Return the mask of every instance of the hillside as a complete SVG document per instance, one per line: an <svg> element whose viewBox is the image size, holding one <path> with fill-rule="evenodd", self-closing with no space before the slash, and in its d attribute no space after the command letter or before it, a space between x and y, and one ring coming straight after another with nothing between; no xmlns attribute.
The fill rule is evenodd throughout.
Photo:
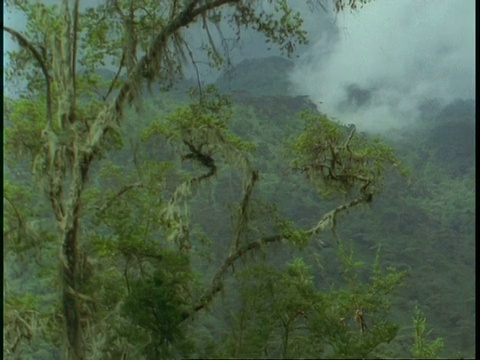
<svg viewBox="0 0 480 360"><path fill-rule="evenodd" d="M405 327L401 334L406 335L415 304L419 304L424 309L435 335L443 337L445 341L444 356L472 356L475 348L474 335L475 322L471 315L474 311L475 285L472 268L475 262L475 104L473 100L457 100L445 105L431 103L417 120L417 125L403 130L401 137L390 143L410 170L408 179L390 177L382 194L372 205L368 212L352 214L342 225L341 233L346 242L353 242L355 250L371 262L372 249L381 246L385 259L388 263L401 269L409 269L409 278L397 299L399 308L397 313L398 319ZM278 58L249 59L239 64L236 72L220 77L218 84L221 89L226 89L235 102L254 111L258 118L249 124L237 127L245 137L258 139L263 153L274 164L282 152L279 139L286 139L289 133L296 131L298 123L294 115L300 109L316 110L309 98L288 96L289 87L285 80L285 72L293 65L288 61ZM292 202L292 196L283 202L284 210L299 220L310 212L315 212L314 207L291 206L308 202L298 189L298 200ZM323 266L328 269L328 257L331 250L326 249L319 259L324 259ZM271 184L281 193L280 189L286 185L279 182ZM280 114L288 114L287 121L278 121Z"/></svg>
<svg viewBox="0 0 480 360"><path fill-rule="evenodd" d="M297 316L308 303L297 301L303 290L279 275L298 276L298 258L308 264L310 280L322 305L332 306L329 311L337 311L337 304L368 290L373 276L370 270L378 252L382 269L391 267L408 272L401 288L385 297L394 306L384 319L383 307L365 309L367 324L373 323L373 312L380 322L391 321L399 325L397 336L378 348L378 356L410 357L412 344L412 317L417 305L427 316L430 341L441 336L446 344L440 356L453 358L475 356L475 273L475 183L474 152L475 102L459 100L445 106L431 104L425 108L416 128L406 129L390 144L411 173L405 178L389 170L383 190L371 203L338 219L336 235L327 230L319 239L299 247L274 245L231 267L232 276L225 278L223 293L185 327L187 336L177 341L196 357L227 357L238 352L252 358L265 350L278 355L277 344L281 341L283 313L271 311L272 306L294 306L298 326L291 334L297 354L328 353L329 349L314 347L330 338L325 329L343 331L340 321L326 322L327 315L309 320L307 316ZM126 115L131 121L117 130L122 138L91 171L85 201L85 238L93 240L86 247L90 261L103 266L93 277L94 284L101 290L94 293L105 300L109 309L120 309L110 327L141 344L148 336L138 336L139 324L151 321L145 305L158 300L162 309L178 300L158 284L192 282L196 285L208 282L229 250L225 242L236 229L231 217L241 211L242 192L249 188L240 182L244 172L234 167L239 161L234 155L208 155L200 165L193 163L194 153L176 138L175 127L197 121L198 113L188 113L186 90L190 82L184 81L173 92L145 91L143 110L138 114L131 108ZM291 169L289 144L304 129L299 114L305 110L316 112L316 106L305 96L290 96L286 73L294 66L290 60L271 58L245 60L221 76L217 84L233 103L230 109L205 119L220 121L232 115L221 131L228 130L231 149L248 149L248 160L258 172L259 182L253 193L249 224L242 236L244 242L268 234L279 227L308 227L318 222L318 215L343 202L349 194L330 199L315 190L305 178ZM51 218L44 215L48 205L38 191L24 190L20 181L29 170L24 163L13 163L6 192L26 206L25 214L33 217L32 225L18 239L9 234L8 245L16 251L6 254L9 265L6 274L8 305L21 309L33 306L39 313L54 314L56 303L49 289L57 277L54 227ZM171 231L184 231L161 219L163 206L180 199L170 221L176 217L192 225L186 232L193 253L200 255L190 263L180 256L172 255ZM57 351L54 343L38 330L33 340L20 346L22 352L36 358L55 358ZM213 160L219 169L206 183L187 191L181 184L186 179L199 179ZM340 254L351 247L351 271L355 270L355 280L348 284ZM151 287L142 287L143 262L158 267L157 278L148 280ZM99 213L103 200L121 193L117 205ZM307 325L317 330L315 342L304 342L309 333L303 331ZM138 178L150 186L149 193L137 188ZM356 324L350 320L351 336L360 339ZM17 213L11 212L8 219L12 227L18 223ZM198 288L192 287L195 293L189 293L181 300L198 296ZM245 342L240 349L236 342L239 332ZM208 147L216 137L205 139L201 146ZM187 279L186 265L193 269L191 277ZM123 289L125 283L140 294ZM291 291L276 287L288 283ZM358 134L364 139L373 139L369 134ZM132 328L131 318L141 321ZM40 243L41 253L33 251ZM286 273L279 273L289 263ZM101 76L112 76L107 70Z"/></svg>

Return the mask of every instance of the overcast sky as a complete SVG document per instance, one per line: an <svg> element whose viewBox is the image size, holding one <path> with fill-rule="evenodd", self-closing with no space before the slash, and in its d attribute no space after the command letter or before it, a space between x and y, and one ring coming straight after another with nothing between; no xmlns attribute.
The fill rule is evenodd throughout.
<svg viewBox="0 0 480 360"><path fill-rule="evenodd" d="M309 95L319 106L322 111L346 123L353 123L365 130L388 132L411 122L417 115L417 105L428 99L435 98L446 102L459 98L475 98L475 0L378 0L372 2L356 13L346 12L336 16L338 35L334 44L322 37L316 38L312 33L313 44L301 57L291 78L300 93Z"/></svg>
<svg viewBox="0 0 480 360"><path fill-rule="evenodd" d="M346 11L337 15L331 11L327 14L319 7L312 13L303 1L291 0L289 4L299 6L305 21L305 27L309 31L310 45L297 51L295 71L288 75L298 93L310 96L319 106L320 110L344 123L354 123L363 130L390 132L416 119L418 105L429 99L439 99L445 103L458 98L475 98L475 0L374 0L357 12ZM245 58L275 55L279 51L268 51L263 37L244 30L241 42L233 47L230 54L235 64ZM25 23L24 17L12 15L4 18L6 24L21 30ZM207 80L213 80L217 73L209 71L207 66L202 67ZM12 45L10 38L4 34L5 48ZM92 4L92 0L85 3Z"/></svg>

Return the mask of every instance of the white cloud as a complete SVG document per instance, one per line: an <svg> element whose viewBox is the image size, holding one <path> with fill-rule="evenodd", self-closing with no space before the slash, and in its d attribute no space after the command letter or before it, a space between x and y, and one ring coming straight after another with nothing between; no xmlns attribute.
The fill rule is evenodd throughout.
<svg viewBox="0 0 480 360"><path fill-rule="evenodd" d="M448 101L458 98L475 98L475 0L454 1L446 0L377 0L355 13L345 12L337 15L337 24L339 31L338 41L331 52L325 53L326 39L320 39L302 56L291 78L299 92L310 95L314 101L321 102L320 109L346 123L355 123L364 130L383 131L399 127L415 118L418 104L429 98L437 98ZM373 90L372 98L368 105L360 108L350 108L340 105L346 98L345 86L356 84L362 88Z"/></svg>

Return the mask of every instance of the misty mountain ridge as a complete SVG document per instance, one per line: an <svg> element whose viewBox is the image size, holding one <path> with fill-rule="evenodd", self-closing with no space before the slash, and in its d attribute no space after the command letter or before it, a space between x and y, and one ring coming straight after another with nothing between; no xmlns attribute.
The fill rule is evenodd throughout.
<svg viewBox="0 0 480 360"><path fill-rule="evenodd" d="M220 75L215 84L221 92L227 93L242 92L246 92L252 95L279 95L288 96L291 92L292 86L287 75L293 70L294 64L292 60L277 56L272 56L263 58L254 58L246 59L226 70Z"/></svg>
<svg viewBox="0 0 480 360"><path fill-rule="evenodd" d="M253 107L256 113L264 118L279 120L292 116L303 110L318 111L317 107L309 97L295 94L292 84L288 75L294 69L294 62L290 59L277 56L245 59L232 67L225 70L213 84L223 93L231 98L234 103ZM471 99L466 100L460 99L455 100L445 105L440 101L432 99L425 101L418 106L419 117L412 124L396 134L402 136L407 142L412 133L419 132L428 139L429 145L433 148L448 146L450 153L454 147L456 152L466 155L470 160L474 156L475 142L474 136L475 128L475 100ZM367 106L372 100L373 92L382 90L361 88L358 84L351 84L345 91L345 100L343 105L351 109ZM168 93L174 98L181 100L187 98L186 92L191 87L196 87L197 83L192 79L185 78L173 86ZM107 69L97 69L98 74L107 79L113 79L114 72ZM161 89L161 85L154 83L151 94L145 87L145 93L154 97ZM341 116L338 120L342 122Z"/></svg>
<svg viewBox="0 0 480 360"><path fill-rule="evenodd" d="M288 74L293 70L294 62L290 59L277 56L269 56L269 57L245 59L231 68L227 69L222 73L214 84L220 91L230 97L234 103L253 107L258 116L263 118L278 121L282 121L304 110L318 111L317 106L312 102L308 96L294 95L293 87L289 79Z"/></svg>

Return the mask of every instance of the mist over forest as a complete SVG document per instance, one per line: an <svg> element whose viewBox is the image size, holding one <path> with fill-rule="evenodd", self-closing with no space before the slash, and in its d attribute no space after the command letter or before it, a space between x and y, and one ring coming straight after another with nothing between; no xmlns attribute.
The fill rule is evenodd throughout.
<svg viewBox="0 0 480 360"><path fill-rule="evenodd" d="M337 34L335 44L323 36L313 42L301 57L291 78L298 88L317 102L321 101L324 111L347 122L353 122L367 130L386 132L414 124L419 114L419 107L427 101L436 100L445 105L457 99L466 100L475 98L474 62L475 44L474 20L475 4L472 0L461 4L450 1L421 1L413 2L383 1L366 7L359 13L343 13L336 18Z"/></svg>
<svg viewBox="0 0 480 360"><path fill-rule="evenodd" d="M42 1L35 4L7 0L4 34L4 171L4 358L11 359L316 358L473 358L475 354L475 65L474 1L412 0L269 2L232 2L206 11L202 6L217 1L169 2L119 0L83 2ZM156 38L157 33L186 20L191 11L202 14L176 32Z"/></svg>

